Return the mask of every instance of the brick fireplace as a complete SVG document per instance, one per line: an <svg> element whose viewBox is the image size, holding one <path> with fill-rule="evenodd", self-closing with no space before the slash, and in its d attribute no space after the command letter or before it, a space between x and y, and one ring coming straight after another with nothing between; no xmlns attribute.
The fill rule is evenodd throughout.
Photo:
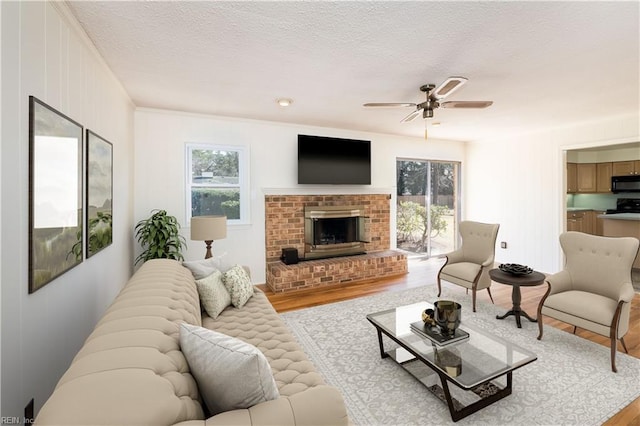
<svg viewBox="0 0 640 426"><path fill-rule="evenodd" d="M267 270L267 285L273 292L278 292L304 289L333 284L403 274L407 272L407 262L405 254L390 249L390 194L345 194L343 195L265 195L265 235ZM309 213L324 210L329 211L329 218L334 211L359 211L358 239L365 253L352 255L326 258L323 251L326 246L318 246L321 255L317 255L318 259L302 261L298 264L286 265L279 260L283 248L295 248L300 258L305 257L305 247L309 252L309 238L307 225L307 242L305 246L305 210L307 211L307 223L312 218ZM339 249L345 245L344 241L339 241ZM314 256L307 254L307 259Z"/></svg>

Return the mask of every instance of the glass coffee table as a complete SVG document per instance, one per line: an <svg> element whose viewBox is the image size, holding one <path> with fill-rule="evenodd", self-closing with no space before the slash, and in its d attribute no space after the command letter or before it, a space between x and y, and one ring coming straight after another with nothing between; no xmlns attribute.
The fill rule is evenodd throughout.
<svg viewBox="0 0 640 426"><path fill-rule="evenodd" d="M421 313L428 308L433 309L433 305L425 301L367 315L367 319L375 326L378 336L381 358L390 357L422 383L439 398L447 404L453 421L457 421L511 394L512 390L512 371L537 360L536 354L486 331L474 328L462 323L459 327L469 333L469 338L461 341L444 345L437 345L430 340L411 331L410 324L421 319ZM384 351L383 334L395 342L400 347Z"/></svg>

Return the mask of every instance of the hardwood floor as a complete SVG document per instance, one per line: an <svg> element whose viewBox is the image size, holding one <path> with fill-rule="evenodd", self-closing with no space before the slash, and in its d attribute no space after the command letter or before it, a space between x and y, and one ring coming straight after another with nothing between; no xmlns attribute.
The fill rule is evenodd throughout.
<svg viewBox="0 0 640 426"><path fill-rule="evenodd" d="M409 263L409 273L398 277L332 286L295 292L283 293L273 293L264 285L257 286L264 291L275 308L279 312L283 312L355 298L388 291L398 291L436 282L437 273L443 261L439 259L418 260L412 259ZM625 337L625 342L630 355L640 359L640 294L636 294L632 302L629 331ZM640 425L640 398L638 398L606 422L604 426L623 425ZM532 316L536 315L538 303L546 290L546 285L522 288L522 296L521 307ZM512 306L511 297L512 287L493 282L491 290L495 304L508 310ZM609 347L609 338L579 329L576 334L593 342ZM544 324L569 332L573 332L573 326L548 318L544 318ZM486 291L480 291L478 295L478 300L491 302ZM461 292L466 290L451 284L443 284L454 288L458 288ZM622 347L618 343L618 351L623 351ZM608 364L602 368L611 368ZM616 374L625 374L621 370Z"/></svg>

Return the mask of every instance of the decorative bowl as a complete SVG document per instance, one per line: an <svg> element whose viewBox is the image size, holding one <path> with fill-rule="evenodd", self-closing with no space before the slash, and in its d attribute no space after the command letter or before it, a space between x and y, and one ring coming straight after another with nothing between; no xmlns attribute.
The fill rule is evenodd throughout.
<svg viewBox="0 0 640 426"><path fill-rule="evenodd" d="M433 309L427 309L422 312L422 321L426 324L431 326L435 326L436 324L434 317L435 314Z"/></svg>
<svg viewBox="0 0 640 426"><path fill-rule="evenodd" d="M506 263L508 264L503 264L499 265L499 269L505 273L509 273L515 275L525 275L533 273L533 269L525 265L516 264L510 263Z"/></svg>

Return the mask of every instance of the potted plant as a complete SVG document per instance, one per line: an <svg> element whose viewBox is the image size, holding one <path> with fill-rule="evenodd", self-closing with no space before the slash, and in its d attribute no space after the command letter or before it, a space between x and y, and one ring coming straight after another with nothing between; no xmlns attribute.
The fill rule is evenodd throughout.
<svg viewBox="0 0 640 426"><path fill-rule="evenodd" d="M137 223L135 227L135 235L137 240L141 245L143 249L142 253L136 258L135 264L146 261L150 259L164 258L180 260L184 260L181 249L186 248L186 241L184 237L179 234L180 225L175 217L167 214L166 210L152 210L152 216Z"/></svg>

